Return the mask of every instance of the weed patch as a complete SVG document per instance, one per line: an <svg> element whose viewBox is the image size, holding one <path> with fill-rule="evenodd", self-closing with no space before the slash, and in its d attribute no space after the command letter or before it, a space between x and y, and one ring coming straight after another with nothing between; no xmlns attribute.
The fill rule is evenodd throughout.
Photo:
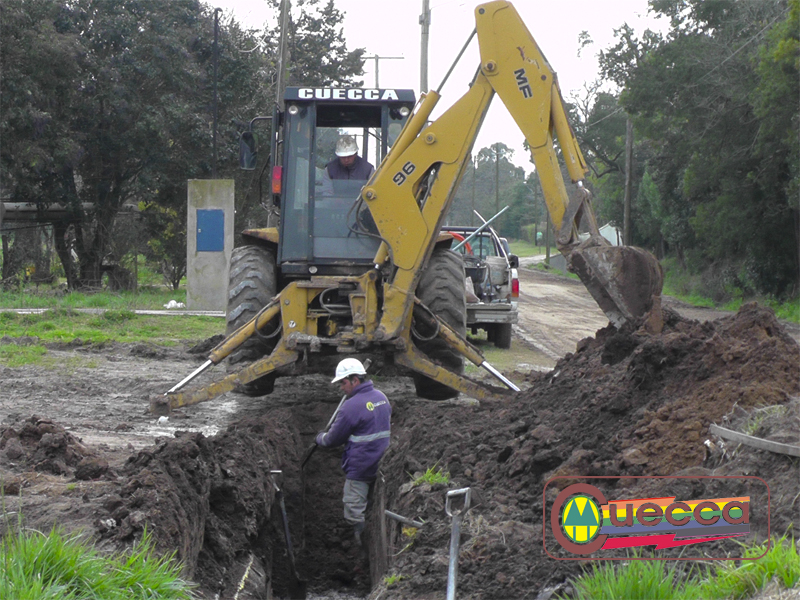
<svg viewBox="0 0 800 600"><path fill-rule="evenodd" d="M448 471L444 471L436 465L431 466L433 467L428 468L426 472L420 476L414 479L413 484L416 486L424 484L428 484L432 485L437 484L447 484L450 480L450 474Z"/></svg>
<svg viewBox="0 0 800 600"><path fill-rule="evenodd" d="M19 346L15 344L5 344L0 346L0 364L6 367L15 368L27 365L40 363L48 351L44 346L39 345Z"/></svg>
<svg viewBox="0 0 800 600"><path fill-rule="evenodd" d="M395 584L405 578L400 575L395 573L385 577L384 582L387 588Z"/></svg>
<svg viewBox="0 0 800 600"><path fill-rule="evenodd" d="M743 558L759 560L722 561L710 566L691 566L687 569L675 562L656 560L633 560L620 566L593 563L592 569L574 582L575 592L574 599L613 599L618 598L671 600L676 599L692 599L715 600L748 598L774 581L784 589L795 589L800 582L800 559L795 540L783 537L772 542L768 551L767 542L744 549ZM642 554L634 553L636 559Z"/></svg>
<svg viewBox="0 0 800 600"><path fill-rule="evenodd" d="M76 535L68 536L55 529L46 535L36 531L23 531L5 536L0 544L0 564L3 568L0 577L0 598L31 599L56 599L73 600L93 598L112 600L143 600L152 598L175 599L188 599L192 598L190 585L180 579L180 565L174 561L174 555L159 557L155 555L152 541L148 534L126 554L109 557L102 556L82 538Z"/></svg>

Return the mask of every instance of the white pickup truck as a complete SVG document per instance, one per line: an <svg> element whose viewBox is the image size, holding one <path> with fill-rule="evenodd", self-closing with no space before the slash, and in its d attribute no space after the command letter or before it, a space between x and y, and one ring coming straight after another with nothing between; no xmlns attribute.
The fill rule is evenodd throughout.
<svg viewBox="0 0 800 600"><path fill-rule="evenodd" d="M469 239L479 228L464 226L443 226L442 232L449 233L454 239L452 247L464 257L466 275L467 313L467 326L475 335L480 328L486 331L488 340L499 348L505 349L510 348L512 337L512 326L518 319L519 280L517 271L519 262L518 257L510 253L507 241L499 236L491 227L487 227Z"/></svg>

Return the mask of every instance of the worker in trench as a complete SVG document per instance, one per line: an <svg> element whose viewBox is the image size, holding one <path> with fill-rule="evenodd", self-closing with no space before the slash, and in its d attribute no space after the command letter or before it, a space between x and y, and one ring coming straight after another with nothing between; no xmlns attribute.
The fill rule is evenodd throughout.
<svg viewBox="0 0 800 600"><path fill-rule="evenodd" d="M374 387L373 382L367 379L366 370L359 360L347 357L338 364L332 383L337 384L346 396L328 432L320 432L316 437L316 444L323 447L336 447L344 445L341 465L346 477L343 494L344 518L353 527L356 544L363 549L362 537L365 527L365 516L372 486L377 478L379 463L390 443L390 425L392 408L386 396Z"/></svg>

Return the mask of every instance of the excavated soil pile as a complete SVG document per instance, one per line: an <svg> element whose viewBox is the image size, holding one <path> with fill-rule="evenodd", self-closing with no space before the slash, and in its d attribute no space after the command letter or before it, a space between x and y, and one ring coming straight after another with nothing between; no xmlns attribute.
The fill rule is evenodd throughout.
<svg viewBox="0 0 800 600"><path fill-rule="evenodd" d="M177 439L162 438L156 446L143 450L110 468L101 448L89 449L61 426L35 416L23 421L20 426L3 428L0 433L0 459L2 486L7 497L6 510L14 508L18 499L26 526L41 527L55 523L68 530L95 533L100 549L121 550L140 537L146 527L161 553L175 553L185 566L184 576L197 582L208 597L230 598L241 588L240 598L262 598L269 586L275 543L283 550L282 528L271 519L276 485L282 485L282 474L271 474L279 465L297 463L300 439L292 436L288 410L271 410L268 417L238 423L210 439L199 433L178 432ZM1 533L17 520L2 520Z"/></svg>
<svg viewBox="0 0 800 600"><path fill-rule="evenodd" d="M284 473L271 473L285 464L297 463L301 444L290 421L289 410L272 410L267 418L255 418L232 425L224 432L210 438L198 433L186 434L130 458L124 469L126 480L111 515L120 525L107 533L120 541L127 541L140 534L145 525L153 531L162 549L175 550L187 566L185 575L200 583L205 591L229 597L241 589L239 598L258 597L270 586L274 547L283 548L282 530L272 521L272 510L276 495L276 485L282 489Z"/></svg>
<svg viewBox="0 0 800 600"><path fill-rule="evenodd" d="M94 451L83 444L61 426L49 420L34 416L24 421L18 431L12 428L4 429L0 435L0 449L4 450L3 457L12 464L16 463L24 466L29 470L56 475L72 475L79 480L88 480L98 478L108 470L108 463ZM6 494L18 494L20 485L18 479L6 479L4 489Z"/></svg>
<svg viewBox="0 0 800 600"><path fill-rule="evenodd" d="M394 405L392 445L382 467L385 480L375 496L385 498L387 509L426 524L415 531L388 520L389 572L399 576L389 588L372 572L373 599L442 598L446 587L451 520L444 513L446 490L468 486L474 491L473 506L463 520L459 566L458 598L534 598L580 572L578 563L548 558L542 543L543 488L549 478L559 475L751 474L764 478L772 489L772 533L783 534L796 511L798 459L723 443L707 433L711 422L783 442L797 443L800 384L800 346L784 332L770 310L748 304L734 316L703 324L666 312L666 327L660 335L606 328L582 342L547 375L529 375L529 390L503 402L424 402L411 396L406 380L376 380ZM101 549L117 550L131 543L147 527L161 550L176 552L205 598L251 598L301 596L302 587L291 576L275 484L283 490L300 574L311 590L341 590L367 595L370 574L357 571L351 532L341 518L341 473L336 452L318 451L302 473L299 464L315 433L323 428L338 401L325 378L280 381L273 396L256 402L238 421L213 437L183 431L140 452L86 446L59 425L34 417L0 429L0 465L9 509L16 493L27 523L36 526L55 522L95 534ZM746 481L728 488L716 480L696 481L688 490L649 480L627 481L625 489L603 489L616 498L682 494L708 498L751 495L752 506L764 506L763 488L749 488ZM434 466L450 473L449 484L413 485L412 478ZM767 534L763 511L756 511L750 526L760 540Z"/></svg>
<svg viewBox="0 0 800 600"><path fill-rule="evenodd" d="M752 415L757 407L789 404L791 397L800 393L800 346L783 331L771 310L747 304L734 316L703 324L666 312L666 327L660 336L606 328L580 343L577 352L562 359L550 374L530 378L531 389L502 404L452 408L412 405L398 406L393 423L397 435L383 468L387 476L388 509L427 524L409 537L395 527L392 540L395 556L391 570L401 578L390 587L374 594L386 599L441 597L446 586L450 523L443 510L446 490L470 485L477 496L477 506L464 517L458 591L462 598L536 598L542 589L554 587L581 571L576 563L549 558L542 548L543 487L548 478L561 475L658 475L691 474L758 475L767 481L772 491L772 533L784 534L797 509L792 504L800 491L797 459L742 447L734 458L706 457L709 423L723 423L727 415ZM692 484L677 488L674 480L626 480L626 489L608 490L615 498L681 495L698 499L750 495L752 506L766 507L764 488L745 481L692 480ZM422 472L435 464L453 476L450 485L412 486L409 474ZM768 534L765 511L756 511L751 526L761 540ZM785 420L781 435L799 441L797 421ZM569 556L549 541L549 552ZM550 485L548 495L559 491Z"/></svg>

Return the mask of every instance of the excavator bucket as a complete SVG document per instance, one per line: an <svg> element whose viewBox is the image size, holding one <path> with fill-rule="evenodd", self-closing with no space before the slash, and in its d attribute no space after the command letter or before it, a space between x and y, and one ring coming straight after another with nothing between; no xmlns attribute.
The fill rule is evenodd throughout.
<svg viewBox="0 0 800 600"><path fill-rule="evenodd" d="M641 321L647 316L651 327L659 331L661 327L661 307L660 300L663 283L663 272L661 266L652 254L640 248L628 246L615 246L605 244L574 248L568 257L569 269L578 275L593 297L612 323L618 327L629 322Z"/></svg>

